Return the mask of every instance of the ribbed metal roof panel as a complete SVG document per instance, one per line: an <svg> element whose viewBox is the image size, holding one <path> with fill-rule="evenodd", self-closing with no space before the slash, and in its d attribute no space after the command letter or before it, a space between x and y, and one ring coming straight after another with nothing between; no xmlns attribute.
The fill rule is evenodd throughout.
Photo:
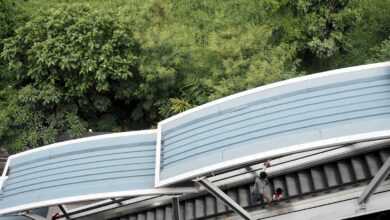
<svg viewBox="0 0 390 220"><path fill-rule="evenodd" d="M60 143L36 149L9 157L7 179L2 189L0 200L1 212L30 208L61 203L67 201L77 201L100 197L104 198L116 197L109 194L126 195L137 195L146 193L154 190L155 151L156 137L155 130L149 131L119 133L79 139Z"/></svg>
<svg viewBox="0 0 390 220"><path fill-rule="evenodd" d="M337 70L294 79L257 88L212 102L166 120L159 124L161 135L159 165L160 163L159 185L165 185L190 178L240 163L248 163L248 158L257 159L266 159L261 157L286 153L299 149L300 145L380 131L390 131L390 64L383 64L366 67L357 67ZM279 150L285 148L284 152ZM290 147L295 149L286 149Z"/></svg>

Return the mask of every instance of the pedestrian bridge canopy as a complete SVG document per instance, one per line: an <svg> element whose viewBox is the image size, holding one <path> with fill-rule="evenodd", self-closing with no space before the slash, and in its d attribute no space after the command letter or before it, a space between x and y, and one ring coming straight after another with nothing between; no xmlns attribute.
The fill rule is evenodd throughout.
<svg viewBox="0 0 390 220"><path fill-rule="evenodd" d="M190 188L176 187L177 183L185 182L215 172L290 154L326 147L386 138L390 138L390 62L334 70L287 80L249 90L208 103L169 118L159 123L157 129L141 131L117 133L73 140L45 146L11 156L1 177L0 214L7 214L47 206L89 200L158 194L174 194L192 192Z"/></svg>

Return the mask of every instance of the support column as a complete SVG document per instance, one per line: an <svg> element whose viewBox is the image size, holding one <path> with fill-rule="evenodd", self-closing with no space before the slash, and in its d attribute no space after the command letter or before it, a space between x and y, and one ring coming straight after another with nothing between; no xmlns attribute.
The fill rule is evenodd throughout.
<svg viewBox="0 0 390 220"><path fill-rule="evenodd" d="M389 157L382 166L374 177L370 182L368 186L366 187L364 191L358 199L358 204L364 206L364 205L368 200L369 198L373 193L376 189L383 181L389 174L390 170L390 157Z"/></svg>
<svg viewBox="0 0 390 220"><path fill-rule="evenodd" d="M59 208L65 217L66 219L70 219L70 217L65 208L63 205L58 205Z"/></svg>
<svg viewBox="0 0 390 220"><path fill-rule="evenodd" d="M209 192L222 202L229 207L236 213L246 220L253 220L253 219L249 213L233 200L226 194L214 184L205 178L201 178L196 180L194 180L203 186Z"/></svg>
<svg viewBox="0 0 390 220"><path fill-rule="evenodd" d="M172 200L172 219L175 220L181 220L180 205L179 201L179 197L173 197Z"/></svg>

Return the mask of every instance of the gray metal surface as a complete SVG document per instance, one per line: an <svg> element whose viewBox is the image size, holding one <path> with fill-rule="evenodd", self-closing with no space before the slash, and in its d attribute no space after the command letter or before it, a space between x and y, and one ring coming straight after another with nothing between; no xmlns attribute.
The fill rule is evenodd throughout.
<svg viewBox="0 0 390 220"><path fill-rule="evenodd" d="M68 215L70 219L78 219L106 211L115 209L120 207L133 206L146 201L150 201L159 198L164 197L160 195L153 195L149 196L140 196L132 198L127 198L115 199L115 203L111 199L105 200L87 205L83 206L70 210L68 210ZM60 220L64 220L68 219L64 214L60 214L56 219Z"/></svg>
<svg viewBox="0 0 390 220"><path fill-rule="evenodd" d="M46 219L46 217L48 213L48 209L46 208L38 208L40 209L35 209L28 212L22 212L5 216L0 216L0 220L30 220L35 219L39 220Z"/></svg>
<svg viewBox="0 0 390 220"><path fill-rule="evenodd" d="M2 216L4 217L0 217L0 220L30 220L32 219L24 216Z"/></svg>
<svg viewBox="0 0 390 220"><path fill-rule="evenodd" d="M362 194L358 199L358 203L361 204L366 203L369 198L373 193L382 181L386 178L387 178L390 171L390 158L388 158L383 164L382 166L377 173L373 173L374 177L370 182Z"/></svg>
<svg viewBox="0 0 390 220"><path fill-rule="evenodd" d="M25 213L21 214L21 215L32 220L46 220L46 218L39 215L26 213Z"/></svg>
<svg viewBox="0 0 390 220"><path fill-rule="evenodd" d="M219 200L223 203L229 208L244 219L247 220L253 220L253 219L249 213L244 209L236 202L232 199L233 197L236 201L237 199L234 192L233 194L230 190L230 196L228 195L220 189L215 185L205 178L202 178L195 180L204 187L205 187L208 192L213 195ZM202 203L199 203L199 207L200 205ZM196 200L194 201L198 201L200 200Z"/></svg>
<svg viewBox="0 0 390 220"><path fill-rule="evenodd" d="M179 199L178 197L173 197L172 200L172 219L175 220L181 220L180 210L180 206Z"/></svg>
<svg viewBox="0 0 390 220"><path fill-rule="evenodd" d="M333 160L329 159L322 164L304 168L293 172L286 170L287 173L281 173L276 176L271 176L270 181L273 188L280 187L284 189L284 197L282 201L302 201L313 196L320 196L334 191L341 192L359 186L365 186L374 177L370 171L372 164L370 157L375 158L377 164L380 166L390 157L390 148L388 147L382 149L366 152L351 156L337 157ZM232 210L230 210L222 203L209 195L201 194L181 201L182 220L203 219L212 220L225 219L232 214ZM171 209L169 203L168 205L146 208L137 212L135 212L110 220L152 220L156 219L165 220L172 220L171 213L166 211ZM235 195L234 200L244 208L252 212L264 209L263 205L252 203L250 191L252 184L245 184L230 188L223 189L229 195ZM287 183L289 182L295 182L295 184ZM334 178L339 175L341 177ZM145 215L149 212L149 216Z"/></svg>

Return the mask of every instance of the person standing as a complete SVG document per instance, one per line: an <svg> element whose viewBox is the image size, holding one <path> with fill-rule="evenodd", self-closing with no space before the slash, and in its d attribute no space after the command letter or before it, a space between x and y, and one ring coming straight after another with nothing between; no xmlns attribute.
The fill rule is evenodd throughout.
<svg viewBox="0 0 390 220"><path fill-rule="evenodd" d="M253 202L256 203L260 203L262 204L269 203L272 201L271 196L272 195L270 182L269 182L267 174L264 170L257 175L255 177L255 181L253 189L253 194L252 192L253 198Z"/></svg>

